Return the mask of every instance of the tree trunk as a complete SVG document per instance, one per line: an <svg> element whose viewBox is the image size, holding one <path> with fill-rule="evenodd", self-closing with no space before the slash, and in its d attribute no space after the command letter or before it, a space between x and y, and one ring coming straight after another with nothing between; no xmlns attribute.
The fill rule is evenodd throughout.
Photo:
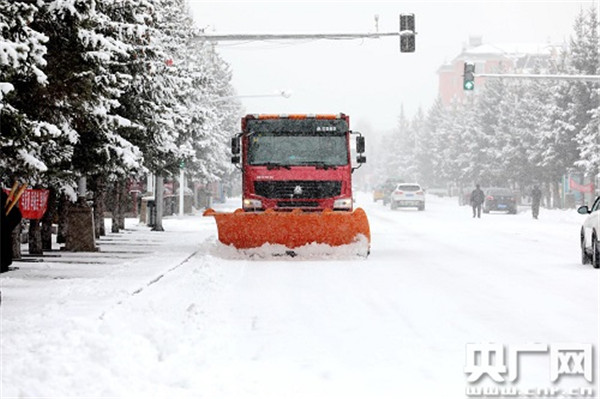
<svg viewBox="0 0 600 399"><path fill-rule="evenodd" d="M164 181L162 175L156 175L155 180L156 181L155 188L156 217L156 221L155 225L152 229L152 231L164 231L162 224L163 213L164 205Z"/></svg>
<svg viewBox="0 0 600 399"><path fill-rule="evenodd" d="M23 222L20 222L14 229L12 233L12 244L13 260L22 258L21 247L21 234Z"/></svg>
<svg viewBox="0 0 600 399"><path fill-rule="evenodd" d="M42 255L43 253L41 230L40 219L30 219L29 222L29 233L28 231L29 239L28 247L29 249L29 254L36 255Z"/></svg>
<svg viewBox="0 0 600 399"><path fill-rule="evenodd" d="M94 217L95 235L97 239L106 234L106 230L104 220L106 189L105 180L104 176L99 175L94 178L93 182L94 186Z"/></svg>
<svg viewBox="0 0 600 399"><path fill-rule="evenodd" d="M113 187L112 194L112 207L111 212L112 216L112 220L111 233L119 233L119 222L118 220L119 208L121 205L121 200L120 198L122 189L120 189L121 181L116 181Z"/></svg>
<svg viewBox="0 0 600 399"><path fill-rule="evenodd" d="M127 208L128 194L128 188L127 190L128 185L126 180L122 180L118 187L120 189L118 213L117 214L118 228L124 230L125 228L125 213Z"/></svg>
<svg viewBox="0 0 600 399"><path fill-rule="evenodd" d="M559 188L559 184L557 181L553 181L551 184L552 207L554 209L558 208L562 208L561 203Z"/></svg>
<svg viewBox="0 0 600 399"><path fill-rule="evenodd" d="M66 239L68 232L68 214L71 203L69 199L66 195L62 194L59 199L58 210L58 222L57 243L66 243Z"/></svg>
<svg viewBox="0 0 600 399"><path fill-rule="evenodd" d="M49 191L48 204L46 212L42 219L42 232L41 230L42 248L44 250L52 250L52 226L55 218L56 212L56 191L53 187L49 187Z"/></svg>

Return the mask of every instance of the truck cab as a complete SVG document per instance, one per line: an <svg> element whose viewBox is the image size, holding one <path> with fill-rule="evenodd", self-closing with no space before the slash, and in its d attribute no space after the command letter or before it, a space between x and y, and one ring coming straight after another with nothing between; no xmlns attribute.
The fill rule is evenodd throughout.
<svg viewBox="0 0 600 399"><path fill-rule="evenodd" d="M352 186L352 171L357 168L352 166L351 157L350 134L357 134L356 146L358 166L367 161L363 155L364 149L364 140L361 134L351 132L349 126L349 117L344 114L301 114L299 115L247 115L242 118L242 132L232 139L232 162L241 164L243 189L243 210L248 211L264 211L270 209L283 212L298 209L311 212L319 212L327 209L337 211L353 211Z"/></svg>

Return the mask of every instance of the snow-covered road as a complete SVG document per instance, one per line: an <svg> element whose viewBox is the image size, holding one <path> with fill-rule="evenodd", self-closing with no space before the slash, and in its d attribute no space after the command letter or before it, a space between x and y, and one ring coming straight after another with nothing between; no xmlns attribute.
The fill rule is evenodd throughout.
<svg viewBox="0 0 600 399"><path fill-rule="evenodd" d="M134 225L121 235L110 235L101 241L101 255L62 254L62 262L20 263L18 270L2 275L2 397L74 397L313 398L454 398L466 396L465 344L494 342L507 346L531 343L593 343L598 357L600 276L597 270L579 264L578 233L582 217L574 211L542 211L540 219L534 221L524 208L518 215L491 214L472 220L469 207L458 207L456 199L429 197L425 213L410 209L393 211L365 195L358 197L369 217L372 233L371 255L366 259L344 256L329 259L244 257L216 243L216 227L212 218L190 217L165 219L166 233L155 233ZM524 388L550 385L546 356L522 360L520 385ZM587 382L581 378L572 384L585 387Z"/></svg>

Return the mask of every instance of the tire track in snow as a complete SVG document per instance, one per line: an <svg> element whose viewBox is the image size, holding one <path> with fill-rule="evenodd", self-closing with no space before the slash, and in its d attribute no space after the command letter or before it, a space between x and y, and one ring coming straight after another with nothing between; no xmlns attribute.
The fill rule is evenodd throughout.
<svg viewBox="0 0 600 399"><path fill-rule="evenodd" d="M183 260L174 266L170 268L164 272L155 277L144 285L140 287L132 292L126 297L120 300L114 305L109 309L104 311L99 317L100 320L104 320L106 313L111 310L118 306L123 304L123 302L132 298L146 290L148 288L157 283L170 273L176 270L183 265L187 263L200 252L203 248L201 247L188 256Z"/></svg>

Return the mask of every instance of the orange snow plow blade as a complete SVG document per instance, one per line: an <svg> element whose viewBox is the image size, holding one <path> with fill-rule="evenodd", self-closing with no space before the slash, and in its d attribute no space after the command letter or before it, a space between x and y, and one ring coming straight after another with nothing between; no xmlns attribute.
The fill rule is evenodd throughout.
<svg viewBox="0 0 600 399"><path fill-rule="evenodd" d="M253 212L245 212L239 209L232 213L220 213L208 208L202 216L214 216L217 223L219 241L227 245L232 245L238 249L244 249L261 247L264 243L279 244L292 249L311 243L326 244L332 246L339 246L356 242L362 234L370 244L370 230L367 216L363 209L358 208L352 212L334 211L327 210L323 212L304 212L297 210L290 212L278 212L271 210L259 213Z"/></svg>

